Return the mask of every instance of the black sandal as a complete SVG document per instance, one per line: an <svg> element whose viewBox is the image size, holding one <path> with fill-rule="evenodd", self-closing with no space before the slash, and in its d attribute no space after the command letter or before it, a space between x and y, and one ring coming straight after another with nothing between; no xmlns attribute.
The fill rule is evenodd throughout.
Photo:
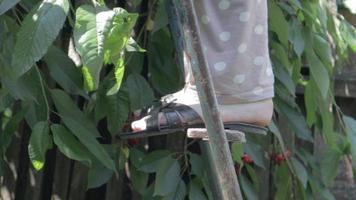
<svg viewBox="0 0 356 200"><path fill-rule="evenodd" d="M178 132L186 132L188 128L204 128L205 125L202 119L196 111L190 107L186 105L174 103L174 100L170 100L164 99L160 105L156 105L149 109L145 119L147 124L146 130L142 131L132 132L128 132L120 134L119 137L122 139L139 138L170 134ZM237 122L226 122L223 127L227 130L237 130L243 132L261 134L265 135L267 130L265 127L260 126L252 124ZM158 113L163 113L167 121L166 125L159 125Z"/></svg>

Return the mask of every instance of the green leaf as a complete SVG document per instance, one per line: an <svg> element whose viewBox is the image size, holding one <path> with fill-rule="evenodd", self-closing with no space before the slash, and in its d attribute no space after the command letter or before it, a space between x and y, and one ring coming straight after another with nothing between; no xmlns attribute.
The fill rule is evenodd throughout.
<svg viewBox="0 0 356 200"><path fill-rule="evenodd" d="M10 120L6 125L3 131L0 136L0 148L2 148L2 152L4 152L5 153L12 140L12 138L14 134L19 127L20 123L21 122L28 111L28 107L22 107Z"/></svg>
<svg viewBox="0 0 356 200"><path fill-rule="evenodd" d="M234 161L240 164L242 164L242 160L241 159L244 153L244 145L238 142L234 142L236 143L233 143L231 147L232 155Z"/></svg>
<svg viewBox="0 0 356 200"><path fill-rule="evenodd" d="M300 58L304 50L305 44L304 39L302 33L303 26L301 24L297 19L293 18L290 22L289 29L289 40L293 45L294 52L299 56Z"/></svg>
<svg viewBox="0 0 356 200"><path fill-rule="evenodd" d="M276 5L275 1L268 1L269 19L269 30L270 30L276 33L280 42L285 46L283 47L288 47L288 23L285 18L281 9Z"/></svg>
<svg viewBox="0 0 356 200"><path fill-rule="evenodd" d="M309 182L310 182L311 189L313 193L314 199L318 198L328 200L335 200L335 197L331 193L328 188L323 185L317 180L313 177L312 178Z"/></svg>
<svg viewBox="0 0 356 200"><path fill-rule="evenodd" d="M114 8L112 12L113 17L111 19L110 24L106 27L105 33L107 33L105 42L104 46L105 54L105 63L117 63L120 57L121 57L121 53L129 42L130 36L131 33L138 17L138 14L134 13L129 13L125 10L121 8Z"/></svg>
<svg viewBox="0 0 356 200"><path fill-rule="evenodd" d="M51 46L48 51L44 58L49 70L51 77L67 92L71 94L78 94L84 97L88 96L83 90L81 73L70 58L60 49L54 46Z"/></svg>
<svg viewBox="0 0 356 200"><path fill-rule="evenodd" d="M257 192L250 181L248 179L244 174L241 174L239 177L240 182L242 190L245 195L247 200L257 200L258 198Z"/></svg>
<svg viewBox="0 0 356 200"><path fill-rule="evenodd" d="M169 158L170 158L170 152L165 150L157 150L159 151L154 151L144 157L142 161L141 160L140 165L138 169L144 172L150 173L157 172L158 170L166 159Z"/></svg>
<svg viewBox="0 0 356 200"><path fill-rule="evenodd" d="M178 188L176 188L176 190L172 193L168 195L164 196L162 200L184 200L187 192L186 185L183 180L180 180L179 185L178 183Z"/></svg>
<svg viewBox="0 0 356 200"><path fill-rule="evenodd" d="M62 153L69 158L77 161L82 162L87 165L91 167L92 163L93 156L86 147L77 140L74 135L67 130L64 126L57 124L55 124L51 126L51 130L53 135L54 142Z"/></svg>
<svg viewBox="0 0 356 200"><path fill-rule="evenodd" d="M137 149L135 148L131 148L129 154L130 164L131 162L133 166L138 169L141 165L142 162L145 157L145 154Z"/></svg>
<svg viewBox="0 0 356 200"><path fill-rule="evenodd" d="M348 116L344 115L343 118L343 122L344 120L347 136L350 143L351 149L351 153L353 160L356 160L356 120ZM352 162L353 168L356 169L356 162Z"/></svg>
<svg viewBox="0 0 356 200"><path fill-rule="evenodd" d="M166 6L167 2L166 0L160 0L157 2L158 6L156 12L153 19L150 19L154 22L153 27L152 33L154 33L159 30L167 26L169 23Z"/></svg>
<svg viewBox="0 0 356 200"><path fill-rule="evenodd" d="M19 2L21 1L19 0L4 0L0 1L0 15L4 14L6 11L10 9L14 6Z"/></svg>
<svg viewBox="0 0 356 200"><path fill-rule="evenodd" d="M322 123L322 131L326 144L330 146L332 148L339 151L338 136L339 135L334 132L334 114L330 108L332 106L331 99L330 101L329 98L327 100L319 102L321 115Z"/></svg>
<svg viewBox="0 0 356 200"><path fill-rule="evenodd" d="M284 67L288 70L291 70L291 66L292 66L290 62L290 58L288 56L286 48L284 47L279 43L271 41L270 44L272 47L273 51L271 53L272 58L276 58L282 65Z"/></svg>
<svg viewBox="0 0 356 200"><path fill-rule="evenodd" d="M268 125L268 129L277 137L279 144L280 144L283 151L286 151L286 149L284 141L281 133L280 132L279 128L277 127L275 122L274 121L272 122Z"/></svg>
<svg viewBox="0 0 356 200"><path fill-rule="evenodd" d="M344 40L349 46L354 53L356 52L356 31L355 27L351 24L345 19L342 19L338 28L340 32L342 38L340 39L344 39Z"/></svg>
<svg viewBox="0 0 356 200"><path fill-rule="evenodd" d="M190 181L189 186L189 200L207 200L207 198L199 185L196 182L198 181L194 181L197 179Z"/></svg>
<svg viewBox="0 0 356 200"><path fill-rule="evenodd" d="M240 182L241 186L241 188L246 197L246 199L251 200L257 200L258 198L256 190L253 186L252 184L244 174L241 174L239 177Z"/></svg>
<svg viewBox="0 0 356 200"><path fill-rule="evenodd" d="M339 167L340 163L340 158L341 160L342 153L334 149L330 148L327 145L326 148L321 158L322 158L322 160L320 164L321 168L321 173L322 177L321 177L325 185L326 185L330 186L334 180L338 172Z"/></svg>
<svg viewBox="0 0 356 200"><path fill-rule="evenodd" d="M107 93L107 95L112 95L116 94L119 90L121 86L122 81L124 74L125 65L124 64L124 56L123 52L122 52L120 57L115 66L114 73L115 77L115 81L116 81L114 85Z"/></svg>
<svg viewBox="0 0 356 200"><path fill-rule="evenodd" d="M107 168L101 164L97 162L94 162L92 166L90 168L88 174L88 178L87 189L94 188L98 187L108 182L109 181L113 174L113 170L111 170Z"/></svg>
<svg viewBox="0 0 356 200"><path fill-rule="evenodd" d="M288 165L287 164L283 164L276 169L276 178L275 176L276 184L276 190L277 190L273 199L279 200L292 199L292 182L291 177L289 173Z"/></svg>
<svg viewBox="0 0 356 200"><path fill-rule="evenodd" d="M291 161L293 165L297 176L300 181L305 189L307 188L308 176L307 170L306 169L301 162L299 162L296 158L292 157L291 160Z"/></svg>
<svg viewBox="0 0 356 200"><path fill-rule="evenodd" d="M12 68L17 78L26 72L40 59L44 56L50 46L57 36L63 25L65 21L69 8L69 4L68 0L45 0L33 9L25 18L20 29L17 34L17 40L14 48L14 52L12 58Z"/></svg>
<svg viewBox="0 0 356 200"><path fill-rule="evenodd" d="M254 170L253 166L249 165L245 165L245 167L247 171L247 173L249 177L251 180L251 182L256 190L259 191L259 180L256 173L255 168Z"/></svg>
<svg viewBox="0 0 356 200"><path fill-rule="evenodd" d="M288 120L289 124L291 128L296 134L297 137L304 140L312 142L313 140L312 134L308 126L304 117L300 112L300 111L295 108L293 108L283 102L277 98L274 99L274 100L276 107L281 115L283 117Z"/></svg>
<svg viewBox="0 0 356 200"><path fill-rule="evenodd" d="M170 33L167 29L163 29L154 33L154 34L148 44L147 51L148 61L150 77L150 81L155 89L161 94L163 95L175 92L182 87L184 78L181 70L174 59L175 46L174 45Z"/></svg>
<svg viewBox="0 0 356 200"><path fill-rule="evenodd" d="M314 51L324 65L325 66L327 66L330 71L332 70L333 60L332 49L329 43L322 37L316 34L313 34L313 47Z"/></svg>
<svg viewBox="0 0 356 200"><path fill-rule="evenodd" d="M84 5L79 7L76 11L76 20L74 30L74 36L75 46L77 51L80 55L83 62L83 66L82 70L84 77L84 82L86 87L89 91L93 90L97 88L99 84L99 77L103 61L103 57L104 53L103 49L104 47L104 30L108 21L112 16L112 12L108 10L104 11L104 7L99 7L95 8L88 5ZM96 15L101 11L103 11L100 15Z"/></svg>
<svg viewBox="0 0 356 200"><path fill-rule="evenodd" d="M316 122L317 118L316 113L317 105L315 97L316 97L315 94L317 91L317 89L313 80L309 80L306 86L305 87L305 91L304 98L306 107L307 115L306 114L308 126L310 127Z"/></svg>
<svg viewBox="0 0 356 200"><path fill-rule="evenodd" d="M167 195L176 191L176 190L179 186L180 180L180 168L179 163L175 160L169 157L166 157L161 161L156 173L156 178L154 190L154 195L158 195L163 196Z"/></svg>
<svg viewBox="0 0 356 200"><path fill-rule="evenodd" d="M130 179L135 190L136 191L142 195L143 195L146 189L147 184L148 182L149 174L144 172L142 172L138 170L134 167L131 167L130 170Z"/></svg>
<svg viewBox="0 0 356 200"><path fill-rule="evenodd" d="M29 142L28 149L29 157L31 161L33 166L36 170L40 170L44 166L46 155L47 150L51 145L51 139L49 135L49 129L48 122L46 121L41 121L37 123L36 124L33 129L31 135Z"/></svg>
<svg viewBox="0 0 356 200"><path fill-rule="evenodd" d="M129 52L145 52L147 51L138 45L140 44L136 44L138 43L131 37L130 37L126 46L126 51Z"/></svg>
<svg viewBox="0 0 356 200"><path fill-rule="evenodd" d="M248 141L244 146L244 148L245 152L249 155L254 162L255 164L264 169L265 169L265 161L263 155L264 155L264 151L260 145L252 142L253 141Z"/></svg>
<svg viewBox="0 0 356 200"><path fill-rule="evenodd" d="M10 107L14 100L13 99L8 93L5 89L0 89L0 112L3 112L6 108Z"/></svg>
<svg viewBox="0 0 356 200"><path fill-rule="evenodd" d="M129 93L131 110L135 110L140 109L145 106L149 105L153 102L154 98L153 92L146 80L140 75L138 74L130 74L127 79L126 81L127 87L128 85Z"/></svg>
<svg viewBox="0 0 356 200"><path fill-rule="evenodd" d="M277 62L273 65L275 65L274 71L276 78L277 79L278 79L287 90L288 91L290 96L293 96L293 100L294 99L296 87L295 83L293 81L291 76L285 67L281 66L281 64ZM286 94L289 94L285 92L283 92Z"/></svg>
<svg viewBox="0 0 356 200"><path fill-rule="evenodd" d="M88 5L83 5L76 10L76 22L74 30L74 37L76 49L83 59L83 72L86 86L88 90L96 90L99 84L100 73L104 59L105 57L105 63L118 63L123 49L126 45L129 39L130 34L138 16L137 14L132 14L127 12L121 8L115 8L109 11L106 7L102 6L93 7Z"/></svg>
<svg viewBox="0 0 356 200"><path fill-rule="evenodd" d="M153 183L151 184L150 184L144 192L144 194L142 196L142 200L162 200L162 197L160 196L154 196L154 183Z"/></svg>
<svg viewBox="0 0 356 200"><path fill-rule="evenodd" d="M117 94L110 96L107 97L107 119L108 129L112 135L117 134L120 130L127 119L129 115L129 108L130 104L129 100L128 93L127 91L120 90Z"/></svg>
<svg viewBox="0 0 356 200"><path fill-rule="evenodd" d="M96 136L100 135L97 130L94 124L91 123L89 119L87 119L81 111L75 106L70 97L66 95L63 91L59 90L52 90L51 92L54 103L58 111L59 112L64 123L79 140L104 166L111 170L115 170L115 164L101 144L97 141Z"/></svg>
<svg viewBox="0 0 356 200"><path fill-rule="evenodd" d="M201 155L196 154L192 153L189 153L189 162L191 166L191 175L195 175L199 177L202 177L205 170L203 170L205 165Z"/></svg>
<svg viewBox="0 0 356 200"><path fill-rule="evenodd" d="M310 38L310 34L312 33L306 33L306 41L307 45L306 46L305 53L307 60L309 64L309 68L313 79L323 98L326 99L329 91L330 83L330 78L327 70L315 53L312 46L311 45L312 41Z"/></svg>

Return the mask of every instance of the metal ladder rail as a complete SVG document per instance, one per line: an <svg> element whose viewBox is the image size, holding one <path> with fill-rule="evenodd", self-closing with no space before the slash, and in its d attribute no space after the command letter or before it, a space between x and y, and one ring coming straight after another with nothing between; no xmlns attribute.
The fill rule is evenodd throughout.
<svg viewBox="0 0 356 200"><path fill-rule="evenodd" d="M207 148L203 148L209 158L208 159L213 169L212 174L217 183L214 183L216 187L214 192L218 192L217 196L221 199L226 200L242 200L242 196L233 163L229 146L217 105L217 101L214 90L209 69L203 53L202 47L200 42L199 33L194 7L192 0L173 0L173 8L178 16L178 25L184 41L184 48L187 52L190 58L192 71L196 84L200 102L207 129L209 140Z"/></svg>

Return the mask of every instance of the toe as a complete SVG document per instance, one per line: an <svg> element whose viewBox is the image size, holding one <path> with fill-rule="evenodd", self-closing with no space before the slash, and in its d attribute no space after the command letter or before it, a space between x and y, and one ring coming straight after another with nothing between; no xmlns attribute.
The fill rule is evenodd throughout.
<svg viewBox="0 0 356 200"><path fill-rule="evenodd" d="M147 127L146 121L143 119L139 119L141 120L134 121L131 123L131 127L133 131L141 131L146 130L146 125Z"/></svg>

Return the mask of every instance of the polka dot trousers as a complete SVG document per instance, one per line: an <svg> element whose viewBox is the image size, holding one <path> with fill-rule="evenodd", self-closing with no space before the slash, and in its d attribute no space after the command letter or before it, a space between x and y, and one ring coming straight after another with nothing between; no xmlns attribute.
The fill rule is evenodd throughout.
<svg viewBox="0 0 356 200"><path fill-rule="evenodd" d="M194 2L198 21L199 21L200 36L205 56L208 62L218 100L220 104L230 104L252 102L272 98L274 94L273 83L274 85L274 78L268 51L267 12L267 0L200 0ZM189 65L186 65L186 84L192 88L196 88L194 83Z"/></svg>

